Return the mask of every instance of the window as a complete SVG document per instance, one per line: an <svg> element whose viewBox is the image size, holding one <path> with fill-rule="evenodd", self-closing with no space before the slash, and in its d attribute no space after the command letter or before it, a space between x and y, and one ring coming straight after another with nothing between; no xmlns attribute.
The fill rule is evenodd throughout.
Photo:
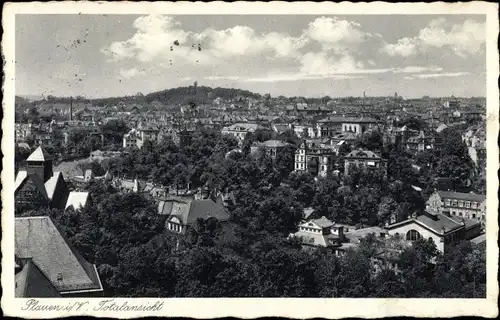
<svg viewBox="0 0 500 320"><path fill-rule="evenodd" d="M452 206L457 206L457 200L452 200Z"/></svg>
<svg viewBox="0 0 500 320"><path fill-rule="evenodd" d="M463 207L464 205L464 203L461 199L458 203L459 208L460 207Z"/></svg>
<svg viewBox="0 0 500 320"><path fill-rule="evenodd" d="M468 200L465 204L466 208L470 208L471 204Z"/></svg>
<svg viewBox="0 0 500 320"><path fill-rule="evenodd" d="M475 219L476 218L476 214L472 214L472 218Z"/></svg>
<svg viewBox="0 0 500 320"><path fill-rule="evenodd" d="M462 212L459 212L459 216L462 217Z"/></svg>
<svg viewBox="0 0 500 320"><path fill-rule="evenodd" d="M415 230L411 229L413 230L409 230L406 235L406 240L413 241L415 241L421 238L421 236L419 232Z"/></svg>

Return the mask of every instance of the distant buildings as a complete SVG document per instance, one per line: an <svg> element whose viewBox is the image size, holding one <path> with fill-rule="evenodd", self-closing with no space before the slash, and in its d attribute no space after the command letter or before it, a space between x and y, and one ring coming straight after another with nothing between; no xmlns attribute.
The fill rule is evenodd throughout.
<svg viewBox="0 0 500 320"><path fill-rule="evenodd" d="M226 127L223 128L221 132L224 134L232 135L237 138L240 142L244 140L248 133L253 133L259 129L264 129L264 127L258 124L250 123L237 123L230 126Z"/></svg>
<svg viewBox="0 0 500 320"><path fill-rule="evenodd" d="M368 150L355 150L347 154L344 158L344 175L348 176L351 168L354 167L371 170L379 170L386 175L387 173L387 160L382 158L373 152Z"/></svg>
<svg viewBox="0 0 500 320"><path fill-rule="evenodd" d="M31 123L16 123L15 126L15 141L18 142L22 142L27 141L28 137L32 136L33 126Z"/></svg>
<svg viewBox="0 0 500 320"><path fill-rule="evenodd" d="M171 127L165 128L159 128L158 126L150 124L148 125L143 125L139 124L138 128L130 130L128 133L123 136L123 148L129 148L136 147L141 149L146 141L155 142L160 142L164 140L169 137L178 147L182 148L191 144L192 137L193 131L185 129L181 130L172 128Z"/></svg>
<svg viewBox="0 0 500 320"><path fill-rule="evenodd" d="M61 233L48 216L22 217L15 219L15 261L16 265L15 274L15 296L19 298L86 297L99 297L103 295L103 289L96 266L86 261L81 255Z"/></svg>
<svg viewBox="0 0 500 320"><path fill-rule="evenodd" d="M264 150L269 154L271 158L275 159L277 155L286 151L286 147L291 145L291 144L277 140L266 140L268 141L260 142L254 142L251 147L251 152L252 154L256 153L259 149L263 149Z"/></svg>
<svg viewBox="0 0 500 320"><path fill-rule="evenodd" d="M295 171L302 171L311 173L314 176L325 176L333 171L335 167L335 161L338 150L334 146L330 146L323 144L321 139L305 139L303 142L295 152Z"/></svg>
<svg viewBox="0 0 500 320"><path fill-rule="evenodd" d="M411 152L422 152L426 150L432 149L434 147L435 139L432 135L427 134L427 135L423 132L425 131L420 131L418 135L410 137L406 142L406 149Z"/></svg>
<svg viewBox="0 0 500 320"><path fill-rule="evenodd" d="M349 132L353 133L357 135L361 135L365 132L373 128L377 125L378 121L375 119L368 117L362 117L356 118L350 117L334 116L330 116L317 122L317 127L318 137L330 137L340 132Z"/></svg>

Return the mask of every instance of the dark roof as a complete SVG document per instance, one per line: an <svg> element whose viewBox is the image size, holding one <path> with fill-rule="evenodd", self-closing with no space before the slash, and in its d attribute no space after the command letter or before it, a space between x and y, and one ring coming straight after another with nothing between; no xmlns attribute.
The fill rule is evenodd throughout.
<svg viewBox="0 0 500 320"><path fill-rule="evenodd" d="M15 275L15 296L21 298L45 298L58 297L60 296L59 291L55 288L47 277L30 258L28 259L20 272Z"/></svg>
<svg viewBox="0 0 500 320"><path fill-rule="evenodd" d="M387 226L386 228L390 229L404 225L409 223L414 222L438 234L448 233L457 229L465 227L465 224L452 218L440 213L432 214L427 212L423 212L415 217Z"/></svg>
<svg viewBox="0 0 500 320"><path fill-rule="evenodd" d="M364 158L375 159L380 159L380 157L378 155L371 151L367 150L354 150L345 156L345 158L361 158L366 159Z"/></svg>
<svg viewBox="0 0 500 320"><path fill-rule="evenodd" d="M454 230L463 226L462 223L455 220L443 214L438 213L434 215L430 215L425 214L417 216L415 219L431 229L438 232L444 231L446 233Z"/></svg>
<svg viewBox="0 0 500 320"><path fill-rule="evenodd" d="M195 222L199 218L207 219L210 218L215 218L219 221L226 221L229 219L229 215L221 203L217 203L210 199L202 199L198 200L188 199L183 200L172 200L160 201L158 211L160 214L169 216L169 218L174 217L178 218L183 224L190 225Z"/></svg>
<svg viewBox="0 0 500 320"><path fill-rule="evenodd" d="M15 219L15 255L21 259L26 258L31 258L41 271L45 274L52 284L60 293L64 292L93 290L98 291L102 291L102 286L96 269L94 265L86 261L80 254L65 238L55 226L49 217L45 216L38 217L23 217Z"/></svg>
<svg viewBox="0 0 500 320"><path fill-rule="evenodd" d="M478 194L472 193L463 193L447 191L438 191L439 196L442 198L447 198L460 200L471 201L476 201L481 202L485 200L485 195Z"/></svg>

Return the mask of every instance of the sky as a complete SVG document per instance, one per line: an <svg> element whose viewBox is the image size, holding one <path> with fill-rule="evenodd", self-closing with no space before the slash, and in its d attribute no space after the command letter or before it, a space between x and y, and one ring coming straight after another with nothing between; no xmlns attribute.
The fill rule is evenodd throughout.
<svg viewBox="0 0 500 320"><path fill-rule="evenodd" d="M16 61L16 95L29 95L84 96L90 98L130 95L192 85L195 81L202 86L239 88L263 94L291 96L321 97L327 95L333 97L356 96L387 96L396 93L407 98L430 96L457 96L466 97L486 95L486 17L482 15L254 15L158 15L154 16L65 14L35 15L17 14L16 19L15 49Z"/></svg>

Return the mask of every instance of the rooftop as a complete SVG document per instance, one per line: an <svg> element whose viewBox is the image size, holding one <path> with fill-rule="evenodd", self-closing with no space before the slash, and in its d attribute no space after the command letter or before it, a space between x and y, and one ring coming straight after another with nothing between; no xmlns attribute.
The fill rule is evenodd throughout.
<svg viewBox="0 0 500 320"><path fill-rule="evenodd" d="M485 200L485 195L472 193L464 193L448 191L438 191L439 196L442 198L453 199L469 201L474 201L481 202Z"/></svg>
<svg viewBox="0 0 500 320"><path fill-rule="evenodd" d="M40 145L27 159L26 161L42 162L48 160L52 160L52 158Z"/></svg>
<svg viewBox="0 0 500 320"><path fill-rule="evenodd" d="M344 157L347 158L376 158L380 159L380 157L378 155L371 151L367 150L356 150L352 151Z"/></svg>
<svg viewBox="0 0 500 320"><path fill-rule="evenodd" d="M56 289L60 292L87 290L93 290L102 291L102 286L96 269L94 265L86 261L80 254L65 238L58 230L49 217L45 216L39 217L29 217L15 218L15 255L21 259L26 258L30 258L45 275Z"/></svg>

